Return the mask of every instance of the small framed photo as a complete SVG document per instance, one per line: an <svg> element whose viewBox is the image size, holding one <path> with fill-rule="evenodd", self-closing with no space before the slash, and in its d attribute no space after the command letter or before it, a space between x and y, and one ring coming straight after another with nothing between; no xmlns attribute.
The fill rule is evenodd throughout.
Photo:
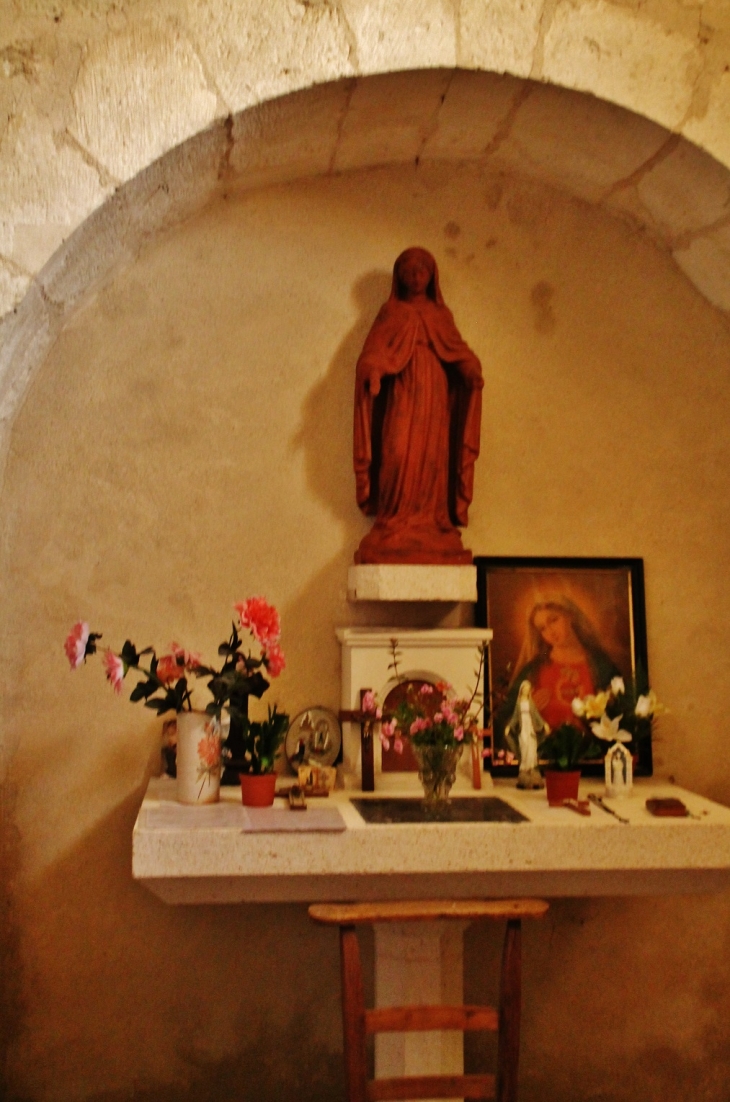
<svg viewBox="0 0 730 1102"><path fill-rule="evenodd" d="M487 708L493 733L493 773L516 776L517 766L509 764L505 730L514 709L518 688L523 680L531 681L535 706L552 729L573 718L572 698L594 693L609 686L613 677L621 676L641 693L649 685L648 674L643 559L637 558L476 557L478 592L476 626L492 628L493 638L485 671L485 725ZM652 772L651 738L640 740L635 774L649 776ZM585 763L582 771L588 775L603 775L603 763Z"/></svg>

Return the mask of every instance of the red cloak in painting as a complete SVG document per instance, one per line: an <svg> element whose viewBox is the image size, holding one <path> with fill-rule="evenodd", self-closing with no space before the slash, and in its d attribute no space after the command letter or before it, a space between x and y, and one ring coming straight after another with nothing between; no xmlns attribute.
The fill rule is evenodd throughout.
<svg viewBox="0 0 730 1102"><path fill-rule="evenodd" d="M376 515L374 527L362 540L354 560L359 563L471 563L471 552L464 549L457 525L466 526L473 493L474 464L479 453L482 379L480 362L462 338L440 293L436 262L427 254L434 268L426 300L406 301L397 274L400 257L395 265L391 295L379 311L357 362L354 431L354 462L358 506L368 515ZM381 391L373 398L367 384L375 372L380 380Z"/></svg>

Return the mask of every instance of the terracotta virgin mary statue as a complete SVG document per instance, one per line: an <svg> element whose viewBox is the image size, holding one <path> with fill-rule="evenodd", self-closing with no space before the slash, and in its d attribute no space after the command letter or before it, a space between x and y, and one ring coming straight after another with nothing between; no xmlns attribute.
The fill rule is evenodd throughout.
<svg viewBox="0 0 730 1102"><path fill-rule="evenodd" d="M482 378L480 361L463 340L441 295L436 261L424 248L409 248L395 261L391 294L378 313L357 363L354 429L354 461L357 501L364 514L377 517L371 531L363 538L354 559L358 563L471 563L471 552L464 549L458 526L466 526L473 493L474 464L479 453Z"/></svg>

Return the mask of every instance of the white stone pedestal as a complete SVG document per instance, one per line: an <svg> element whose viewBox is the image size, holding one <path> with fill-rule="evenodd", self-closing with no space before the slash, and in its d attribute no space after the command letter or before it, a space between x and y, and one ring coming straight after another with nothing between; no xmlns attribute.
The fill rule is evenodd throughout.
<svg viewBox="0 0 730 1102"><path fill-rule="evenodd" d="M472 565L363 564L350 567L348 571L348 599L352 601L433 601L474 603L477 599L477 580L476 567Z"/></svg>
<svg viewBox="0 0 730 1102"><path fill-rule="evenodd" d="M467 922L449 922L379 924L375 926L375 1006L408 1005L462 1004L463 1000L463 933ZM375 1035L375 1073L378 1078L419 1075L463 1074L463 1035L457 1031Z"/></svg>

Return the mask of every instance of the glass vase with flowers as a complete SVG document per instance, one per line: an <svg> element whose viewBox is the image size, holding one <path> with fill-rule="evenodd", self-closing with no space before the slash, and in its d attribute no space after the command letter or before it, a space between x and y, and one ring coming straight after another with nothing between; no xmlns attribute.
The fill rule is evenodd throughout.
<svg viewBox="0 0 730 1102"><path fill-rule="evenodd" d="M397 640L391 642L391 668L397 681L406 690L392 713L385 713L378 705L373 693L365 694L362 707L380 721L380 742L386 750L392 744L396 753L402 753L406 742L410 744L418 765L418 775L423 787L425 806L433 810L447 804L464 746L483 736L483 729L479 721L480 693L487 644L478 646L478 661L473 692L466 698L457 697L452 687L443 682L430 683L421 679L409 681L400 674Z"/></svg>

